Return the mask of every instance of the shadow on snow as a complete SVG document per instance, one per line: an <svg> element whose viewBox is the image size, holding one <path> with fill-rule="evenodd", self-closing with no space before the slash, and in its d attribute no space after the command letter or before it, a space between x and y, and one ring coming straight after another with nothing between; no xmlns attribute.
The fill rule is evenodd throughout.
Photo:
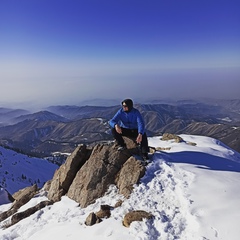
<svg viewBox="0 0 240 240"><path fill-rule="evenodd" d="M175 163L181 163L194 164L198 168L209 170L224 171L236 172L240 172L240 163L222 157L216 156L209 154L200 152L184 151L182 152L167 153L165 152L156 152L155 154L157 158L163 158L165 161Z"/></svg>

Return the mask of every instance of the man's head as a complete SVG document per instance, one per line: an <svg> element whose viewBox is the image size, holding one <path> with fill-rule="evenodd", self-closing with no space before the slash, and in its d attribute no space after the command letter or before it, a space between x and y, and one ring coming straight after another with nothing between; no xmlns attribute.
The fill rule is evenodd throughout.
<svg viewBox="0 0 240 240"><path fill-rule="evenodd" d="M122 101L123 110L127 112L131 111L133 107L133 101L130 99L126 99Z"/></svg>

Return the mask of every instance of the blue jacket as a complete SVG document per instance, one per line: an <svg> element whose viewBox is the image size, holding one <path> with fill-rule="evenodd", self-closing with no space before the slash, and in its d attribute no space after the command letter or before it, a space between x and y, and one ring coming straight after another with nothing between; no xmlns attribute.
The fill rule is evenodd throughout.
<svg viewBox="0 0 240 240"><path fill-rule="evenodd" d="M142 117L140 113L137 109L133 108L130 112L125 112L121 107L114 116L109 122L110 125L113 129L117 123L119 126L124 128L131 129L138 129L138 133L144 134L145 132L145 125Z"/></svg>

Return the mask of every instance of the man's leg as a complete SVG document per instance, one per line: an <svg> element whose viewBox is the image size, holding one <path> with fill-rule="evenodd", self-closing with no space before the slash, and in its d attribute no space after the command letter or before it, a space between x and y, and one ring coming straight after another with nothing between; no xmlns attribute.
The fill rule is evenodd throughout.
<svg viewBox="0 0 240 240"><path fill-rule="evenodd" d="M130 129L122 128L122 136L125 136L129 138L136 139L138 134L138 130L136 129Z"/></svg>
<svg viewBox="0 0 240 240"><path fill-rule="evenodd" d="M126 146L122 137L122 134L120 134L114 129L116 128L112 128L112 130L111 128L112 134L118 145L124 147Z"/></svg>
<svg viewBox="0 0 240 240"><path fill-rule="evenodd" d="M149 152L148 141L146 133L145 132L142 136L142 141L140 146L141 150L141 152L143 155L144 156L148 158L148 154L147 153Z"/></svg>
<svg viewBox="0 0 240 240"><path fill-rule="evenodd" d="M148 157L149 148L148 143L148 141L146 133L145 132L142 136L142 141L140 145L140 150L142 155L146 157ZM123 127L122 135L125 136L130 137L128 138L136 139L138 135L138 130L136 129L124 129Z"/></svg>

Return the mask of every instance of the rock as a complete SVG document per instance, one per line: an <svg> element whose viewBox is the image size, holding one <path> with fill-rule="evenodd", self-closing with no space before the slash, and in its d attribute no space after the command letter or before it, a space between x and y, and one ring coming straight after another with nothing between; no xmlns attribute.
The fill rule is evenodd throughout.
<svg viewBox="0 0 240 240"><path fill-rule="evenodd" d="M180 143L180 142L184 142L184 141L181 137L174 134L166 133L164 133L161 140L165 141L170 140L175 140L175 142Z"/></svg>
<svg viewBox="0 0 240 240"><path fill-rule="evenodd" d="M48 192L50 188L52 182L52 178L51 180L49 180L44 184L43 189L44 190Z"/></svg>
<svg viewBox="0 0 240 240"><path fill-rule="evenodd" d="M187 142L188 145L195 146L198 144L194 142Z"/></svg>
<svg viewBox="0 0 240 240"><path fill-rule="evenodd" d="M132 154L139 154L138 144L137 144L135 139L132 139L128 137L123 136L123 138L127 148L128 149L130 150Z"/></svg>
<svg viewBox="0 0 240 240"><path fill-rule="evenodd" d="M128 213L124 216L123 223L123 224L125 227L129 227L132 222L135 221L142 221L144 218L149 219L153 218L153 215L150 213L140 210L135 210L137 211L132 211Z"/></svg>
<svg viewBox="0 0 240 240"><path fill-rule="evenodd" d="M117 202L114 207L114 208L118 208L118 207L122 206L123 202L124 201L121 200L117 201Z"/></svg>
<svg viewBox="0 0 240 240"><path fill-rule="evenodd" d="M13 197L15 200L12 205L12 207L8 210L0 214L0 221L2 221L6 219L18 211L19 208L25 204L37 193L38 189L36 184L32 185L34 186L27 187L13 194Z"/></svg>
<svg viewBox="0 0 240 240"><path fill-rule="evenodd" d="M87 150L86 145L79 145L75 150L67 159L65 163L57 170L56 171L51 182L50 188L49 189L48 196L49 200L56 202L56 201L60 201L61 197L66 194L76 175L76 174L89 157L89 150Z"/></svg>
<svg viewBox="0 0 240 240"><path fill-rule="evenodd" d="M100 210L96 213L96 216L99 218L109 218L111 216L111 212L110 211L112 207L108 205L101 205L101 206Z"/></svg>
<svg viewBox="0 0 240 240"><path fill-rule="evenodd" d="M15 224L21 220L26 218L33 214L39 210L45 207L46 206L53 204L53 202L49 201L43 201L41 202L35 206L28 209L22 212L19 212L13 215L11 219L11 223L10 227L11 226Z"/></svg>
<svg viewBox="0 0 240 240"><path fill-rule="evenodd" d="M156 148L151 146L149 146L149 153L154 154L156 152Z"/></svg>
<svg viewBox="0 0 240 240"><path fill-rule="evenodd" d="M13 194L13 198L15 199L11 208L11 209L15 209L17 210L22 206L25 204L37 193L38 189L37 185L35 183L33 186L27 187L23 189L22 189L17 192Z"/></svg>
<svg viewBox="0 0 240 240"><path fill-rule="evenodd" d="M162 151L171 150L171 147L157 147L156 150L158 151Z"/></svg>
<svg viewBox="0 0 240 240"><path fill-rule="evenodd" d="M127 199L129 197L132 191L133 187L133 185L139 182L140 178L144 176L146 168L145 170L145 168L141 163L140 161L135 158L136 157L131 156L124 164L117 177L115 181L117 186L119 189L119 193L124 195Z"/></svg>
<svg viewBox="0 0 240 240"><path fill-rule="evenodd" d="M90 213L86 219L85 224L85 225L90 226L95 225L93 224L100 223L102 220L100 218L99 219L93 211L92 213Z"/></svg>
<svg viewBox="0 0 240 240"><path fill-rule="evenodd" d="M131 155L131 152L127 149L123 151L118 151L112 146L100 144L97 144L94 148L90 157L78 172L71 185L67 194L68 197L74 200L79 203L82 208L86 207L90 204L94 203L96 199L102 197L108 189L109 186L114 183L117 172L118 173L122 166Z"/></svg>

